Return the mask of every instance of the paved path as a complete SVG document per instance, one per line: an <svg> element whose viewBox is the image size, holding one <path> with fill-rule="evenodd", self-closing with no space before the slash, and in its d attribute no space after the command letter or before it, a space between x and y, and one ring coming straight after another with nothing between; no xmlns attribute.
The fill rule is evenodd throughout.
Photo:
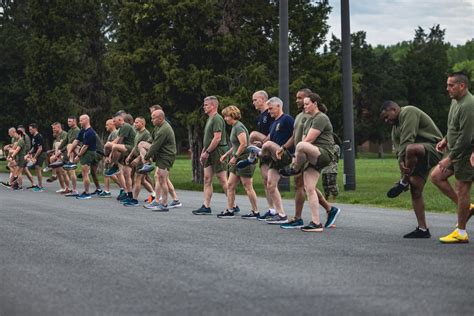
<svg viewBox="0 0 474 316"><path fill-rule="evenodd" d="M0 187L0 315L123 315L140 314L263 315L280 314L284 315L403 314L472 314L474 310L474 245L442 245L436 239L451 230L455 221L454 215L428 213L433 238L428 240L405 240L400 237L414 227L414 215L410 212L351 205L339 205L343 210L335 228L321 233L304 233L294 230L285 230L261 222L237 219L222 220L211 216L193 216L190 211L201 204L201 193L184 191L178 192L185 206L167 213L154 213L142 208L125 208L111 199L78 200L59 196L54 193L55 187L49 186L46 192L13 191ZM216 193L213 204L214 212L224 208L224 196ZM245 196L238 196L238 203L244 211L249 204ZM286 210L291 210L292 201L285 201ZM305 221L310 212L305 208ZM474 230L471 224L469 228L474 236Z"/></svg>

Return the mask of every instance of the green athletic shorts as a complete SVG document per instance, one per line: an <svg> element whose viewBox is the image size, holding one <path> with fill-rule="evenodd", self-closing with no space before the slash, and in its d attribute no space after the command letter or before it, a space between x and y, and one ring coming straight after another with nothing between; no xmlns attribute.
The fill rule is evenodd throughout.
<svg viewBox="0 0 474 316"><path fill-rule="evenodd" d="M93 165L97 165L98 161L96 152L94 151L86 151L86 153L81 157L80 158L80 163L83 165L91 166Z"/></svg>
<svg viewBox="0 0 474 316"><path fill-rule="evenodd" d="M37 158L35 165L35 167L42 167L45 160L47 156L46 152L42 152Z"/></svg>
<svg viewBox="0 0 474 316"><path fill-rule="evenodd" d="M165 170L165 169L169 171L173 165L175 160L175 156L165 156L167 157L161 156L163 157L156 157L155 162L155 164L157 168Z"/></svg>
<svg viewBox="0 0 474 316"><path fill-rule="evenodd" d="M442 154L436 151L435 144L427 143L420 143L424 146L426 155L422 161L419 161L412 174L413 175L422 177L425 181L427 180L431 169L437 165L442 158Z"/></svg>
<svg viewBox="0 0 474 316"><path fill-rule="evenodd" d="M210 167L211 165L214 173L219 173L227 170L227 162L225 161L221 163L220 161L220 157L224 154L225 154L227 150L227 146L218 146L214 151L209 154L209 156L204 165L204 168Z"/></svg>
<svg viewBox="0 0 474 316"><path fill-rule="evenodd" d="M282 155L281 159L276 161L272 159L271 159L269 163L269 168L272 169L279 170L284 168L292 163L292 158L293 158L291 154L288 150L285 150Z"/></svg>
<svg viewBox="0 0 474 316"><path fill-rule="evenodd" d="M123 165L125 164L125 159L128 157L132 150L134 146L132 145L124 145L126 149L126 151L122 153L120 157L118 162Z"/></svg>
<svg viewBox="0 0 474 316"><path fill-rule="evenodd" d="M26 166L26 162L24 158L24 155L18 154L15 157L15 161L18 167L20 168L24 168Z"/></svg>
<svg viewBox="0 0 474 316"><path fill-rule="evenodd" d="M328 149L324 147L318 147L320 152L320 155L315 165L309 163L308 162L304 168L304 170L309 169L307 168L312 168L321 173L321 170L330 165L331 162L335 159L334 154L333 152Z"/></svg>
<svg viewBox="0 0 474 316"><path fill-rule="evenodd" d="M228 164L228 171L240 177L251 178L253 177L254 172L256 168L256 163L254 163L244 168L238 169L236 165L239 161L246 160L248 157L248 153L247 153L240 155L237 159L237 163L233 165Z"/></svg>
<svg viewBox="0 0 474 316"><path fill-rule="evenodd" d="M474 179L474 166L473 168L470 162L470 161L471 152L467 153L464 153L461 157L461 158L453 162L450 168L449 169L453 171L454 171L454 175L457 180L460 181L472 182Z"/></svg>

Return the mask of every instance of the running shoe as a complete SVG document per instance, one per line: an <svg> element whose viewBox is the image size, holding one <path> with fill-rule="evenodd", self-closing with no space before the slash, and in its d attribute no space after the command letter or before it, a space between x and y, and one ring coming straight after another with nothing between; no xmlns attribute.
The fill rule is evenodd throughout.
<svg viewBox="0 0 474 316"><path fill-rule="evenodd" d="M182 207L182 203L178 200L174 200L172 201L168 204L168 208L170 209L173 208L177 208Z"/></svg>
<svg viewBox="0 0 474 316"><path fill-rule="evenodd" d="M51 183L57 180L57 177L56 176L53 176L49 177L46 181L49 183Z"/></svg>
<svg viewBox="0 0 474 316"><path fill-rule="evenodd" d="M122 204L126 207L138 207L139 205L139 203L137 199L129 199L124 203Z"/></svg>
<svg viewBox="0 0 474 316"><path fill-rule="evenodd" d="M11 188L10 184L8 182L0 181L0 184L5 187L7 188Z"/></svg>
<svg viewBox="0 0 474 316"><path fill-rule="evenodd" d="M90 194L93 195L97 195L97 196L104 191L101 189L96 189L95 191Z"/></svg>
<svg viewBox="0 0 474 316"><path fill-rule="evenodd" d="M218 218L222 218L226 219L235 218L234 212L233 211L225 210L226 211L222 211L219 215L218 213L217 216Z"/></svg>
<svg viewBox="0 0 474 316"><path fill-rule="evenodd" d="M119 173L120 173L120 170L118 166L116 165L114 165L108 169L105 173L105 176L110 177Z"/></svg>
<svg viewBox="0 0 474 316"><path fill-rule="evenodd" d="M154 198L153 195L150 194L144 201L145 203L149 203L153 202Z"/></svg>
<svg viewBox="0 0 474 316"><path fill-rule="evenodd" d="M91 194L84 192L83 193L77 196L76 195L76 199L82 200L91 199Z"/></svg>
<svg viewBox="0 0 474 316"><path fill-rule="evenodd" d="M30 190L28 189L34 189L39 187L36 185L32 185L26 188L26 189Z"/></svg>
<svg viewBox="0 0 474 316"><path fill-rule="evenodd" d="M250 211L248 214L241 215L241 218L244 219L258 219L260 216L259 212Z"/></svg>
<svg viewBox="0 0 474 316"><path fill-rule="evenodd" d="M144 205L144 208L149 209L153 211L160 212L167 212L169 211L168 207L158 202L154 201L152 203Z"/></svg>
<svg viewBox="0 0 474 316"><path fill-rule="evenodd" d="M321 223L319 224L315 224L315 223L311 221L308 225L301 228L302 231L305 232L321 232L323 231L323 227Z"/></svg>
<svg viewBox="0 0 474 316"><path fill-rule="evenodd" d="M426 229L426 231L421 230L419 227L415 227L417 228L413 231L403 236L403 238L412 239L429 238L431 237L429 229Z"/></svg>
<svg viewBox="0 0 474 316"><path fill-rule="evenodd" d="M138 173L143 174L149 173L150 172L154 170L155 168L152 164L148 163L144 164L142 168L138 170Z"/></svg>
<svg viewBox="0 0 474 316"><path fill-rule="evenodd" d="M203 205L198 209L194 210L191 212L195 215L211 215L212 212L210 207L206 207Z"/></svg>
<svg viewBox="0 0 474 316"><path fill-rule="evenodd" d="M73 170L77 168L77 164L76 164L72 162L67 162L63 165L63 169L68 170Z"/></svg>
<svg viewBox="0 0 474 316"><path fill-rule="evenodd" d="M260 156L262 149L256 146L252 145L251 145L247 147L247 150L252 154L258 156Z"/></svg>
<svg viewBox="0 0 474 316"><path fill-rule="evenodd" d="M121 189L118 196L117 195L116 200L120 201L121 200L127 197L127 195L123 189Z"/></svg>
<svg viewBox="0 0 474 316"><path fill-rule="evenodd" d="M23 187L21 186L17 183L14 184L12 189L15 190L23 190Z"/></svg>
<svg viewBox="0 0 474 316"><path fill-rule="evenodd" d="M239 160L241 161L237 162L236 167L238 169L242 169L253 164L253 161L248 160L250 159L245 159L243 160Z"/></svg>
<svg viewBox="0 0 474 316"><path fill-rule="evenodd" d="M452 233L444 237L442 237L439 239L441 243L451 244L454 243L468 243L469 241L467 231L465 235L466 236L461 236L457 228Z"/></svg>
<svg viewBox="0 0 474 316"><path fill-rule="evenodd" d="M301 173L301 169L299 170L298 170L293 167L286 167L284 168L279 170L279 174L283 177L288 177L297 175Z"/></svg>
<svg viewBox="0 0 474 316"><path fill-rule="evenodd" d="M41 170L45 173L49 172L50 170L51 172L51 168L48 166L42 169L44 170Z"/></svg>
<svg viewBox="0 0 474 316"><path fill-rule="evenodd" d="M45 191L43 187L41 187L37 186L37 187L32 189L33 192L41 192Z"/></svg>
<svg viewBox="0 0 474 316"><path fill-rule="evenodd" d="M279 226L283 229L291 229L300 228L304 227L304 223L302 219L292 218L291 220L286 223L285 223Z"/></svg>
<svg viewBox="0 0 474 316"><path fill-rule="evenodd" d="M341 211L340 209L334 206L333 205L327 215L327 220L324 226L326 228L328 228L334 225L337 218Z"/></svg>
<svg viewBox="0 0 474 316"><path fill-rule="evenodd" d="M262 221L266 221L266 220L271 218L276 214L271 214L273 213L269 210L267 212L257 218L257 220Z"/></svg>
<svg viewBox="0 0 474 316"><path fill-rule="evenodd" d="M97 195L101 198L110 198L112 197L111 193L104 190L105 191L103 191Z"/></svg>
<svg viewBox="0 0 474 316"><path fill-rule="evenodd" d="M123 204L133 199L133 197L129 197L128 195L124 195L122 199L119 200L119 203Z"/></svg>
<svg viewBox="0 0 474 316"><path fill-rule="evenodd" d="M240 211L240 209L238 205L237 205L233 208L233 212L235 213L239 213Z"/></svg>
<svg viewBox="0 0 474 316"><path fill-rule="evenodd" d="M66 197L77 197L79 195L78 191L74 190L72 190L72 191L64 195Z"/></svg>
<svg viewBox="0 0 474 316"><path fill-rule="evenodd" d="M266 220L267 223L272 225L276 225L283 224L288 222L288 218L286 215L282 216L279 214L277 214L275 215L269 219Z"/></svg>
<svg viewBox="0 0 474 316"><path fill-rule="evenodd" d="M394 198L398 196L403 192L408 190L409 188L409 184L402 184L401 182L397 182L387 193L387 197L390 198Z"/></svg>
<svg viewBox="0 0 474 316"><path fill-rule="evenodd" d="M59 161L54 162L50 164L49 165L48 167L52 169L59 168L64 166L64 162L59 160Z"/></svg>
<svg viewBox="0 0 474 316"><path fill-rule="evenodd" d="M61 187L61 189L54 191L57 193L61 194L65 194L66 191L67 193L67 190L66 189L62 189Z"/></svg>

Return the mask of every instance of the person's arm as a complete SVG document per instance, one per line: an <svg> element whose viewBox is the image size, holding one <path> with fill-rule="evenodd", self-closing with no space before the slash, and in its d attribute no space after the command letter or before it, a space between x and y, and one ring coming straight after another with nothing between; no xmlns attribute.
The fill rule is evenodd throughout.
<svg viewBox="0 0 474 316"><path fill-rule="evenodd" d="M461 156L466 149L471 147L471 139L473 134L474 128L474 108L465 105L460 108L459 113L459 125L460 133L454 144L450 147L449 157L451 161L460 159Z"/></svg>
<svg viewBox="0 0 474 316"><path fill-rule="evenodd" d="M400 121L399 145L398 156L398 161L405 161L406 150L407 146L414 143L419 129L419 125L420 115L409 112L411 113L406 113Z"/></svg>
<svg viewBox="0 0 474 316"><path fill-rule="evenodd" d="M218 132L214 132L214 134L213 138L210 143L208 147L204 149L204 152L212 153L218 146L221 140L222 136L222 132L220 131Z"/></svg>
<svg viewBox="0 0 474 316"><path fill-rule="evenodd" d="M222 162L230 155L233 150L233 148L232 146L229 150L220 157L220 161Z"/></svg>
<svg viewBox="0 0 474 316"><path fill-rule="evenodd" d="M318 129L312 128L311 127L307 134L302 141L312 143L318 138L321 133L322 132Z"/></svg>
<svg viewBox="0 0 474 316"><path fill-rule="evenodd" d="M85 144L81 147L81 148L77 156L77 159L81 158L87 151L87 150L89 146Z"/></svg>
<svg viewBox="0 0 474 316"><path fill-rule="evenodd" d="M147 153L144 158L144 159L148 161L149 160L153 157L154 157L161 147L166 138L164 133L161 133L159 131L155 138Z"/></svg>

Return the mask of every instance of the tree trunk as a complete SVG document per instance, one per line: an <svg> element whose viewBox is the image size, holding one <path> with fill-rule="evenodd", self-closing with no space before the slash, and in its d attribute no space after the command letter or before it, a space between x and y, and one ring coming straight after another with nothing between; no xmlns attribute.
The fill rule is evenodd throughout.
<svg viewBox="0 0 474 316"><path fill-rule="evenodd" d="M190 145L192 166L192 170L193 178L192 180L194 183L203 184L203 168L201 165L199 160L202 149L202 138L199 126L195 124L191 125L187 124L188 136L188 140Z"/></svg>
<svg viewBox="0 0 474 316"><path fill-rule="evenodd" d="M378 158L383 158L384 156L384 146L383 142L382 142L378 144Z"/></svg>

